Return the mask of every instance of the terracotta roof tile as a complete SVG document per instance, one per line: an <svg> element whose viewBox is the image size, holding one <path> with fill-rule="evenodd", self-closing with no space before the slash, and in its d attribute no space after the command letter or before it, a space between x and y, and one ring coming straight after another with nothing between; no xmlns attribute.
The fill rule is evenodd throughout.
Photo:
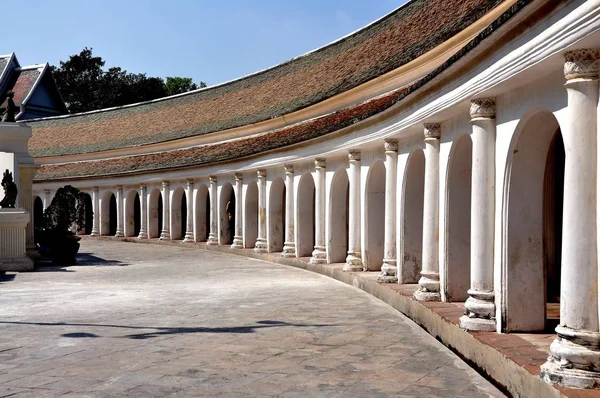
<svg viewBox="0 0 600 398"><path fill-rule="evenodd" d="M311 105L348 90L407 63L445 41L473 23L499 4L503 0L414 0L378 22L329 46L260 73L223 85L165 100L107 111L55 119L49 119L28 123L35 129L29 148L33 156L40 157L93 152L160 142L238 127L274 118Z"/></svg>

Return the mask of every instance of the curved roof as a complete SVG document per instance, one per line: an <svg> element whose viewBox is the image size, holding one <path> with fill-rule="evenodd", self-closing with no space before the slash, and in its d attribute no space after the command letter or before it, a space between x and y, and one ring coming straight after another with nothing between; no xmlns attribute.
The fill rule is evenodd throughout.
<svg viewBox="0 0 600 398"><path fill-rule="evenodd" d="M404 65L434 48L463 30L500 4L503 0L413 0L375 23L340 40L303 56L256 74L218 86L160 100L112 109L27 122L34 130L29 145L30 153L36 157L59 156L95 152L156 143L215 132L268 120L315 104L351 89Z"/></svg>

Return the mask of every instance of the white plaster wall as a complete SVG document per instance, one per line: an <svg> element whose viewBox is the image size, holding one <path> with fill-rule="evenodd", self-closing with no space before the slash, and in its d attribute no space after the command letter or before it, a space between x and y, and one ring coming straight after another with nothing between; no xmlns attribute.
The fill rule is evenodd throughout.
<svg viewBox="0 0 600 398"><path fill-rule="evenodd" d="M348 193L349 183L347 170L348 164L347 159L341 157L337 159L328 159L326 178L326 199L327 203L326 212L326 236L327 258L327 263L344 263L346 258L348 247Z"/></svg>
<svg viewBox="0 0 600 398"><path fill-rule="evenodd" d="M280 252L283 250L284 236L285 204L285 184L283 178L280 176L276 176L273 180L269 179L267 181L267 243L269 252Z"/></svg>
<svg viewBox="0 0 600 398"><path fill-rule="evenodd" d="M233 187L229 181L218 187L218 194L219 200L218 215L219 223L218 240L220 245L232 244L233 238L233 234L235 232L230 230L229 219L226 210L227 204L232 198L235 202L235 196ZM235 209L233 206L230 210L234 216L235 214Z"/></svg>
<svg viewBox="0 0 600 398"><path fill-rule="evenodd" d="M128 188L124 193L124 206L123 204L124 212L124 236L129 237L135 237L135 216L134 211L135 201L139 201L139 195L135 188Z"/></svg>
<svg viewBox="0 0 600 398"><path fill-rule="evenodd" d="M296 253L297 257L310 257L315 244L315 186L313 177L308 169L304 174L298 175L301 170L296 170L295 177L294 176L296 198L295 209L296 213L295 226L295 233Z"/></svg>
<svg viewBox="0 0 600 398"><path fill-rule="evenodd" d="M365 195L363 196L365 221L363 253L363 263L369 271L376 271L381 269L384 253L384 246L385 204L385 175L386 171L384 163L380 160L376 160L366 169L361 170L361 176L366 174Z"/></svg>
<svg viewBox="0 0 600 398"><path fill-rule="evenodd" d="M105 236L109 235L110 223L110 199L113 194L113 192L109 190L103 190L99 192L100 198L99 203L100 201L100 234Z"/></svg>
<svg viewBox="0 0 600 398"><path fill-rule="evenodd" d="M256 247L255 246L258 234L258 189L256 181L253 181L243 184L243 195L244 199L243 204L243 217L244 221L243 226L243 234L244 248L248 249Z"/></svg>
<svg viewBox="0 0 600 398"><path fill-rule="evenodd" d="M210 216L210 212L207 209L207 201L209 201L209 197L208 186L205 184L195 184L193 192L194 209L193 213L194 233L194 238L196 242L203 242L207 240L209 231L207 227L208 223L207 221Z"/></svg>
<svg viewBox="0 0 600 398"><path fill-rule="evenodd" d="M170 197L169 201L170 209L169 226L170 236L171 240L179 240L183 239L182 230L182 220L183 202L185 195L185 190L183 186L178 184L176 185L171 185L169 193Z"/></svg>

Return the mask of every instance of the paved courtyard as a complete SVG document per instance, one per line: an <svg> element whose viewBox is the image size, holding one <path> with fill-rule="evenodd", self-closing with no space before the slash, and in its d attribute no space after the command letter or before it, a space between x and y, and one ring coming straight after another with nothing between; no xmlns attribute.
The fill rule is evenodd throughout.
<svg viewBox="0 0 600 398"><path fill-rule="evenodd" d="M447 349L401 314L366 293L323 276L293 268L225 254L170 246L86 240L82 242L83 260L80 265L66 268L46 267L39 272L4 276L0 283L0 396L30 397L237 397L260 396L302 397L499 397L501 393Z"/></svg>

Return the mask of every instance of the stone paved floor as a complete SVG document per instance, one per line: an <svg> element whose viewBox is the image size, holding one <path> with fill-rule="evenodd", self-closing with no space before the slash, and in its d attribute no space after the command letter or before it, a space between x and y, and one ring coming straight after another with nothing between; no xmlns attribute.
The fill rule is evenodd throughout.
<svg viewBox="0 0 600 398"><path fill-rule="evenodd" d="M220 253L166 246L88 240L83 242L81 252L86 253L80 266L61 268L48 267L39 272L5 276L0 282L0 396L64 397L237 397L260 396L302 397L497 397L503 395L438 342L401 314L365 293L323 276L288 267Z"/></svg>

